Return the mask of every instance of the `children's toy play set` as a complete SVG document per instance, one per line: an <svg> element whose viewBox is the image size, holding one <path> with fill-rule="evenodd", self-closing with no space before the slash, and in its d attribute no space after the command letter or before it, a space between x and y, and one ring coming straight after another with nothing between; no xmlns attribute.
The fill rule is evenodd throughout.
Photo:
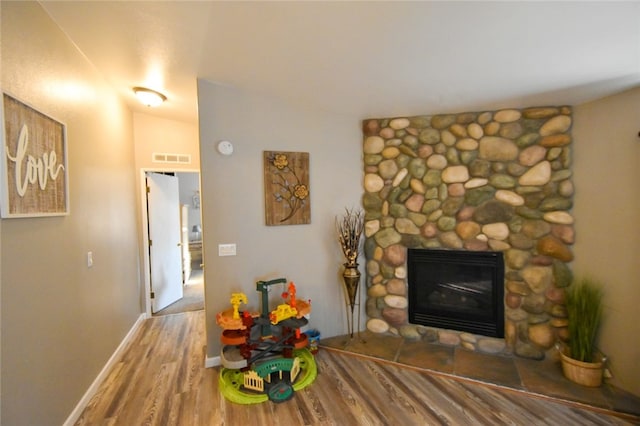
<svg viewBox="0 0 640 426"><path fill-rule="evenodd" d="M309 350L309 336L300 330L308 324L308 316L311 310L311 301L297 300L296 295L296 287L293 282L288 283L287 291L282 293L283 302L273 310L269 311L269 292L274 285L286 286L287 280L283 278L267 281L257 281L256 290L262 294L262 312L251 312L247 310L240 310L241 305L249 303L244 293L233 293L230 300L231 308L216 315L217 324L223 329L221 339L222 345L221 358L223 367L219 375L220 390L226 398L233 402L243 404L253 404L267 401L282 402L292 398L295 392L309 386L316 379L317 371L314 357Z"/></svg>

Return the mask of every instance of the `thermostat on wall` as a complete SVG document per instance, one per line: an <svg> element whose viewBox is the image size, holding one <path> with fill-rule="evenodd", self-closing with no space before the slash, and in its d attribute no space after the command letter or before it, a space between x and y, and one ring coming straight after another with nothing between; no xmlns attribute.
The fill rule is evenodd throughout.
<svg viewBox="0 0 640 426"><path fill-rule="evenodd" d="M232 154L233 152L233 146L231 142L225 140L221 141L217 144L217 149L220 154L225 155L227 156Z"/></svg>

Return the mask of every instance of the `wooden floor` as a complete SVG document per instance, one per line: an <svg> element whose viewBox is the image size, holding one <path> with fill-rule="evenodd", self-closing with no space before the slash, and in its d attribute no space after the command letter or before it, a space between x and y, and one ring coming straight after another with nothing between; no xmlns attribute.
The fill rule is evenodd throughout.
<svg viewBox="0 0 640 426"><path fill-rule="evenodd" d="M312 385L294 395L292 400L278 404L270 402L256 405L240 405L228 402L218 393L218 368L204 369L205 349L204 310L152 318L145 321L122 357L77 421L76 425L236 425L240 426L289 425L622 425L636 424L627 419L529 396L524 394L422 372L388 363L377 362L345 353L321 349L317 355L318 377Z"/></svg>

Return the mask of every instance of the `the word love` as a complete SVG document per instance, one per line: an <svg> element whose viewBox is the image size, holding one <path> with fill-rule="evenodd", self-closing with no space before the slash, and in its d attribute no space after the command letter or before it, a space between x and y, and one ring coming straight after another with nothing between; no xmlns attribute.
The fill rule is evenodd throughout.
<svg viewBox="0 0 640 426"><path fill-rule="evenodd" d="M58 163L56 152L52 150L50 153L44 153L40 159L27 154L29 142L29 132L25 123L21 129L18 140L15 156L11 156L7 146L7 158L15 164L15 183L17 193L23 198L29 185L33 185L37 182L41 190L45 190L49 179L55 181L62 170L64 170L64 166Z"/></svg>

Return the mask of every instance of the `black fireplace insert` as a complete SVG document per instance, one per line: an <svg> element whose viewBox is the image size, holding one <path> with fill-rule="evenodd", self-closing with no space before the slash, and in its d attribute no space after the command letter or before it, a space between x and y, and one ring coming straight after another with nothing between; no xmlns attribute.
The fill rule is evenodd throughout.
<svg viewBox="0 0 640 426"><path fill-rule="evenodd" d="M484 252L457 250L431 249L413 249L409 248L407 260L409 299L408 313L410 323L446 329L451 329L500 338L504 337L504 261L502 252Z"/></svg>

